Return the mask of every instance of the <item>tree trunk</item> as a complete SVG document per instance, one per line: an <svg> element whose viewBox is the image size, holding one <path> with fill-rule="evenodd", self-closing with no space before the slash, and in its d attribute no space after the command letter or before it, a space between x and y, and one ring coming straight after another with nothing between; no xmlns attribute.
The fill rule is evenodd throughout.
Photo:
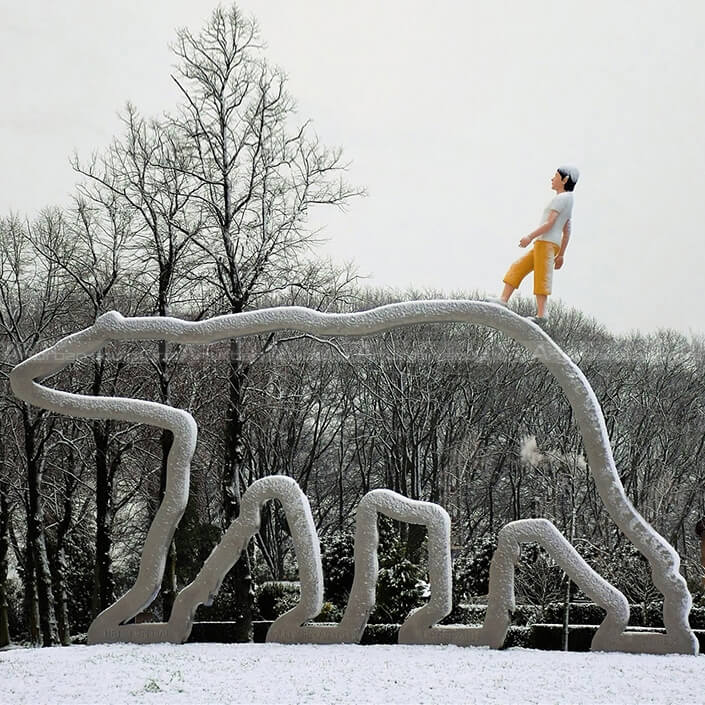
<svg viewBox="0 0 705 705"><path fill-rule="evenodd" d="M6 646L10 643L8 612L7 589L7 581L9 569L8 559L9 545L9 510L6 493L8 489L3 482L0 486L0 648Z"/></svg>
<svg viewBox="0 0 705 705"><path fill-rule="evenodd" d="M108 458L109 432L109 423L101 420L97 420L92 423L92 428L96 451L96 549L93 594L93 615L96 616L112 604L115 599L115 584L113 572L111 552L112 548L112 527L114 510L113 495L113 477Z"/></svg>
<svg viewBox="0 0 705 705"><path fill-rule="evenodd" d="M562 637L562 648L565 652L569 650L569 636L570 614L571 591L572 583L570 577L566 572L565 576L566 584L564 596L563 630ZM572 509L569 530L569 541L572 546L574 540L576 516L576 510L573 493L571 492Z"/></svg>
<svg viewBox="0 0 705 705"><path fill-rule="evenodd" d="M223 530L227 529L235 518L239 516L241 499L240 480L245 458L243 400L245 376L239 339L231 339L229 346L228 377L229 389L224 432L224 464L222 485L223 495ZM235 632L239 641L250 641L252 637L252 617L253 605L252 582L248 555L247 551L243 551L230 573L226 584L232 589L233 595Z"/></svg>
<svg viewBox="0 0 705 705"><path fill-rule="evenodd" d="M172 538L167 555L161 589L162 617L164 621L168 621L178 589L176 568L177 558L176 541ZM167 472L167 458L173 442L173 433L168 430L163 430L160 437L161 455L161 464L159 498L161 503L166 492Z"/></svg>
<svg viewBox="0 0 705 705"><path fill-rule="evenodd" d="M28 627L29 638L31 643L36 646L41 646L41 636L39 628L39 608L37 596L35 574L31 547L28 543L25 550L25 555L23 575L24 589L24 610Z"/></svg>
<svg viewBox="0 0 705 705"><path fill-rule="evenodd" d="M9 630L8 605L6 590L6 583L4 579L0 584L0 648L7 646L11 643Z"/></svg>
<svg viewBox="0 0 705 705"><path fill-rule="evenodd" d="M38 603L42 646L50 646L59 642L58 628L56 620L54 597L51 582L51 574L46 545L46 538L43 524L40 491L42 480L42 471L40 462L36 455L35 429L25 408L23 414L24 435L27 467L28 495L27 544L30 548L30 561L34 568Z"/></svg>
<svg viewBox="0 0 705 705"><path fill-rule="evenodd" d="M161 588L162 617L165 622L169 619L178 588L177 581L177 550L176 541L173 537L167 553L165 568ZM167 341L161 339L158 343L158 366L160 397L161 404L170 405L170 380ZM159 495L159 504L163 501L166 492L167 478L167 460L173 441L173 435L171 431L163 429L160 437L161 459ZM168 295L172 272L171 267L162 267L160 271L158 305L159 317L165 317L169 315Z"/></svg>
<svg viewBox="0 0 705 705"><path fill-rule="evenodd" d="M55 559L53 562L53 575L55 591L57 598L56 608L57 612L58 631L60 643L65 646L70 645L70 627L68 611L68 595L66 585L66 572L67 570L65 548L61 547L57 550Z"/></svg>
<svg viewBox="0 0 705 705"><path fill-rule="evenodd" d="M34 569L41 638L42 646L51 646L59 643L59 636L56 618L54 598L51 582L51 574L46 546L45 536L41 518L36 509L32 509L27 524L27 537L28 543L31 547L31 559Z"/></svg>
<svg viewBox="0 0 705 705"><path fill-rule="evenodd" d="M696 523L695 532L699 540L700 548L701 578L701 583L704 588L705 586L705 516Z"/></svg>
<svg viewBox="0 0 705 705"><path fill-rule="evenodd" d="M68 611L68 593L66 585L67 566L65 544L72 523L74 484L68 481L65 485L63 507L63 516L56 529L56 548L53 560L51 564L53 583L56 599L56 605L59 637L62 645L66 646L70 645L70 627ZM75 465L72 452L67 459L67 464L70 469Z"/></svg>

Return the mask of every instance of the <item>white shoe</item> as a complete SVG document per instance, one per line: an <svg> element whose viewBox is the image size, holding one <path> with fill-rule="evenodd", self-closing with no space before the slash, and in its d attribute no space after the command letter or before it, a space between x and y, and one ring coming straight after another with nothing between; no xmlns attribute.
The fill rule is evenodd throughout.
<svg viewBox="0 0 705 705"><path fill-rule="evenodd" d="M508 302L505 302L501 297L497 296L488 296L487 298L487 302L500 305L506 308L508 308Z"/></svg>
<svg viewBox="0 0 705 705"><path fill-rule="evenodd" d="M537 316L527 316L526 318L534 323L540 327L540 328L545 329L547 325L548 321L548 317L546 316L541 317Z"/></svg>

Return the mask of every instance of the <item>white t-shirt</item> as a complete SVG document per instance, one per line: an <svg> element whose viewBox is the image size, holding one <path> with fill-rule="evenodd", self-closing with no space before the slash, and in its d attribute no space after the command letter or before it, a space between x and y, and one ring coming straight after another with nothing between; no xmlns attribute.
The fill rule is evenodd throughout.
<svg viewBox="0 0 705 705"><path fill-rule="evenodd" d="M536 239L538 240L551 242L560 246L562 238L562 233L564 225L571 217L573 205L573 192L566 191L558 194L553 198L544 211L541 224L546 223L549 219L551 211L557 211L558 215L551 229Z"/></svg>

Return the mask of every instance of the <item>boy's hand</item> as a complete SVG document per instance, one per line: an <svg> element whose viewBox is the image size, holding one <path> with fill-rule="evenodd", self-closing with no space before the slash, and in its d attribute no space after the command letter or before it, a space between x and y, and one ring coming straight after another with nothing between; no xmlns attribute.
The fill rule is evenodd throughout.
<svg viewBox="0 0 705 705"><path fill-rule="evenodd" d="M519 243L520 247L524 248L528 246L531 243L532 239L529 235L522 237Z"/></svg>
<svg viewBox="0 0 705 705"><path fill-rule="evenodd" d="M555 269L559 269L563 266L564 260L564 256L562 255L557 255L555 258L554 263L554 267Z"/></svg>

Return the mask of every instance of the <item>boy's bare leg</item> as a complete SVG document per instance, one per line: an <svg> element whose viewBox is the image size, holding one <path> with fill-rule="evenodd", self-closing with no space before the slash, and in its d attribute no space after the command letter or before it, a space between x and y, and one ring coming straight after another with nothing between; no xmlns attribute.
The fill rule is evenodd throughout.
<svg viewBox="0 0 705 705"><path fill-rule="evenodd" d="M505 283L503 291L500 298L506 303L507 303L512 294L515 290L515 288L509 284Z"/></svg>
<svg viewBox="0 0 705 705"><path fill-rule="evenodd" d="M545 316L545 309L547 301L547 295L536 295L537 312L537 316L541 318Z"/></svg>

